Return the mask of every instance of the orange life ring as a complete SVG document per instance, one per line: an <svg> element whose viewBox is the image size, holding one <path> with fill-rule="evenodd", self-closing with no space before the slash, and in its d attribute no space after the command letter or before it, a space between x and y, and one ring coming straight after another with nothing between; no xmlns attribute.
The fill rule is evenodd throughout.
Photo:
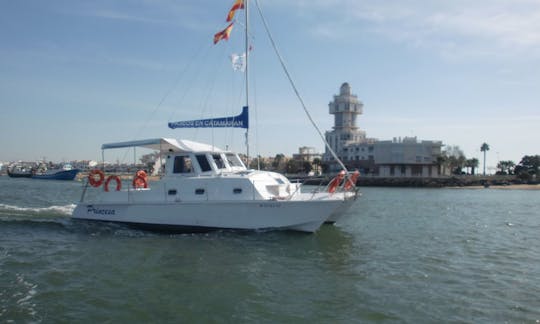
<svg viewBox="0 0 540 324"><path fill-rule="evenodd" d="M148 184L146 178L145 178L141 176L137 175L133 180L132 184L134 188L148 188Z"/></svg>
<svg viewBox="0 0 540 324"><path fill-rule="evenodd" d="M99 187L103 183L105 176L103 171L96 169L89 171L88 180L90 185L94 187ZM98 176L98 178L95 177Z"/></svg>
<svg viewBox="0 0 540 324"><path fill-rule="evenodd" d="M108 187L111 180L115 180L116 182L116 191L120 191L121 189L121 180L118 176L114 175L112 175L107 178L107 179L104 186L104 190L107 192L109 191L109 188Z"/></svg>
<svg viewBox="0 0 540 324"><path fill-rule="evenodd" d="M136 176L139 176L146 179L147 177L147 173L143 170L139 170L136 172Z"/></svg>
<svg viewBox="0 0 540 324"><path fill-rule="evenodd" d="M344 189L347 191L356 186L356 182L360 173L358 170L354 170L356 171L346 180L345 186L344 184Z"/></svg>
<svg viewBox="0 0 540 324"><path fill-rule="evenodd" d="M345 175L345 171L342 170L337 176L333 178L329 184L328 191L330 193L334 193L341 182Z"/></svg>

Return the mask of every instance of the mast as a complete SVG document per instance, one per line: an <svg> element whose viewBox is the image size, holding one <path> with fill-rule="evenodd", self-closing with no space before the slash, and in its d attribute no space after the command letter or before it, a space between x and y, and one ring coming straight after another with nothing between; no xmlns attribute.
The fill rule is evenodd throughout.
<svg viewBox="0 0 540 324"><path fill-rule="evenodd" d="M245 100L246 98L245 106L249 108L249 77L248 68L249 66L248 62L249 54L249 46L248 29L249 23L248 6L249 0L243 0L244 4L245 16L245 71ZM247 166L249 169L249 128L246 128L245 139L246 137L246 154Z"/></svg>

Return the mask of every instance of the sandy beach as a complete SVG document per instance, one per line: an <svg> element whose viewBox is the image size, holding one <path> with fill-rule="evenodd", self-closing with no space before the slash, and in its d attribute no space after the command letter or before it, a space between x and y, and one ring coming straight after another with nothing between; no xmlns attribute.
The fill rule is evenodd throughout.
<svg viewBox="0 0 540 324"><path fill-rule="evenodd" d="M508 190L540 190L540 184L535 185L523 184L513 184L509 185L492 185L486 188L483 186L462 186L448 187L446 188L455 189L487 189Z"/></svg>

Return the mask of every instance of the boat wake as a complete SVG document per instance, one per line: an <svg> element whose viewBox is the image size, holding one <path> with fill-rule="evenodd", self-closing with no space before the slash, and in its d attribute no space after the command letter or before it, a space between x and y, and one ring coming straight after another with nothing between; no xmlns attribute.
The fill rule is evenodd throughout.
<svg viewBox="0 0 540 324"><path fill-rule="evenodd" d="M6 225L10 224L18 226L24 224L28 224L32 226L47 226L51 225L65 227L69 222L69 217L76 206L72 204L61 206L37 207L24 207L5 204L0 204L0 223Z"/></svg>
<svg viewBox="0 0 540 324"><path fill-rule="evenodd" d="M0 204L0 224L8 228L31 228L35 230L43 229L48 230L52 229L56 230L61 229L69 232L90 234L91 236L102 235L140 236L142 232L132 230L126 225L102 222L89 222L82 220L73 221L70 216L76 206L74 204L44 207L24 207L5 204Z"/></svg>
<svg viewBox="0 0 540 324"><path fill-rule="evenodd" d="M4 204L0 204L0 215L22 216L26 215L31 216L36 215L59 216L67 216L71 215L76 205L72 204L61 206L37 207L23 207Z"/></svg>

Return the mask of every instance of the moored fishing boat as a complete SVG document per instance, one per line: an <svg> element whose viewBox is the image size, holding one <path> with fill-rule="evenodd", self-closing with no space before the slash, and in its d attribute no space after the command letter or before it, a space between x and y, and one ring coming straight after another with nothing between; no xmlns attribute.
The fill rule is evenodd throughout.
<svg viewBox="0 0 540 324"><path fill-rule="evenodd" d="M9 177L16 178L31 178L34 172L34 166L30 164L26 163L18 162L19 163L14 163L8 166L7 169L7 174Z"/></svg>
<svg viewBox="0 0 540 324"><path fill-rule="evenodd" d="M53 180L73 180L80 171L80 170L72 167L71 164L63 164L62 168L56 169L39 168L30 176L34 179Z"/></svg>

